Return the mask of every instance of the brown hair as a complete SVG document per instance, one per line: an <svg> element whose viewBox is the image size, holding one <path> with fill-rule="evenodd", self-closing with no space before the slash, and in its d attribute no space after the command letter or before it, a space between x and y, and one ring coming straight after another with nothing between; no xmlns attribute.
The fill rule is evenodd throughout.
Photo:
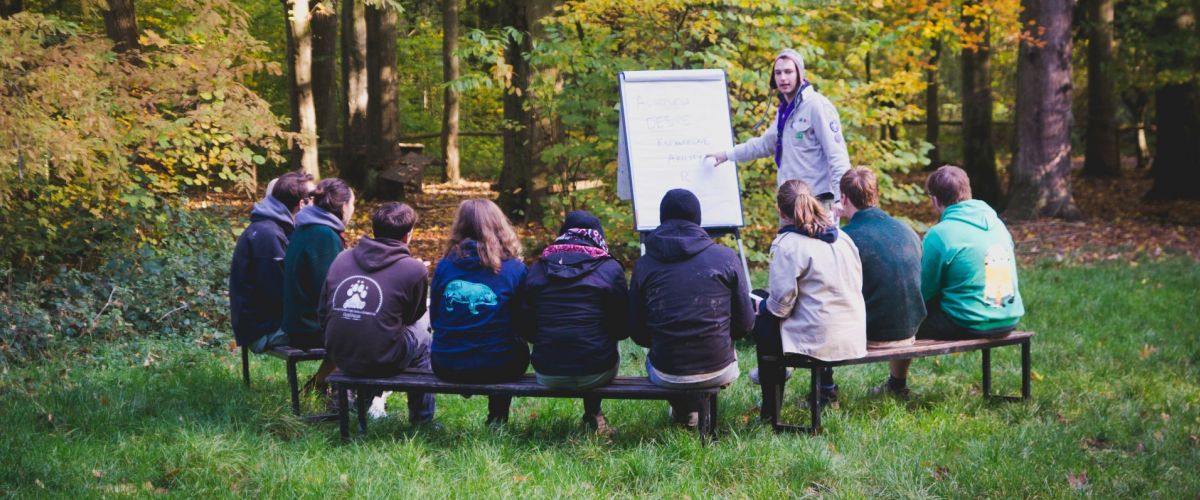
<svg viewBox="0 0 1200 500"><path fill-rule="evenodd" d="M809 186L802 181L793 179L785 182L779 187L777 194L777 201L780 212L795 225L806 233L814 235L821 233L834 226L823 204L812 195Z"/></svg>
<svg viewBox="0 0 1200 500"><path fill-rule="evenodd" d="M311 196L308 185L313 179L312 175L304 172L296 171L285 173L276 180L274 186L269 194L285 205L290 210L295 212L301 201Z"/></svg>
<svg viewBox="0 0 1200 500"><path fill-rule="evenodd" d="M864 167L855 167L844 174L840 181L840 189L843 196L848 198L856 208L863 209L876 206L879 200L879 195L877 179L872 170Z"/></svg>
<svg viewBox="0 0 1200 500"><path fill-rule="evenodd" d="M970 181L965 171L956 166L948 165L939 168L928 177L925 184L926 189L931 196L935 197L941 206L946 207L972 198Z"/></svg>
<svg viewBox="0 0 1200 500"><path fill-rule="evenodd" d="M385 238L389 239L402 240L409 234L418 221L418 216L414 209L405 203L397 202L389 202L383 204L376 209L371 218L373 234L376 239Z"/></svg>
<svg viewBox="0 0 1200 500"><path fill-rule="evenodd" d="M481 263L499 274L503 260L519 257L521 253L521 245L511 225L499 207L489 199L470 199L461 202L457 209L446 251L447 255L462 252L460 244L466 240L473 240L477 242L477 249Z"/></svg>
<svg viewBox="0 0 1200 500"><path fill-rule="evenodd" d="M327 178L319 182L312 194L314 201L314 205L329 212L338 218L343 218L345 205L350 201L352 194L351 189L345 181L335 178Z"/></svg>

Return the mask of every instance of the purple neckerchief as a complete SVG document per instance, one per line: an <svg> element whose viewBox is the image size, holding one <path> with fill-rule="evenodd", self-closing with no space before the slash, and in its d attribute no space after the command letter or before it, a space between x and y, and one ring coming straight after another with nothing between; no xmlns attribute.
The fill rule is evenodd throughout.
<svg viewBox="0 0 1200 500"><path fill-rule="evenodd" d="M799 234L826 242L831 244L837 241L838 229L835 227L828 227L823 232L816 234L811 234L803 230L804 229L793 224L789 224L782 227L778 232L779 235L787 232Z"/></svg>
<svg viewBox="0 0 1200 500"><path fill-rule="evenodd" d="M594 258L607 257L608 253L599 248L591 246L574 244L554 244L545 248L541 256L545 258L557 253L584 253Z"/></svg>
<svg viewBox="0 0 1200 500"><path fill-rule="evenodd" d="M777 117L777 137L775 145L775 163L779 168L782 151L782 147L783 131L789 118L795 109L802 100L802 92L810 85L808 81L804 80L791 102L786 102L786 97L781 93L779 97L780 101Z"/></svg>

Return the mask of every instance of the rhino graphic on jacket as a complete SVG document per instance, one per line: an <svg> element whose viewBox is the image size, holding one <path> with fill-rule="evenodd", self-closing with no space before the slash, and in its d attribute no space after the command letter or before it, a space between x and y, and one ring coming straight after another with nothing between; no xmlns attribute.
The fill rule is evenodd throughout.
<svg viewBox="0 0 1200 500"><path fill-rule="evenodd" d="M456 304L465 304L471 314L475 315L479 314L477 306L494 306L498 305L498 299L494 291L485 285L462 280L453 280L447 284L443 294L446 311L453 311Z"/></svg>

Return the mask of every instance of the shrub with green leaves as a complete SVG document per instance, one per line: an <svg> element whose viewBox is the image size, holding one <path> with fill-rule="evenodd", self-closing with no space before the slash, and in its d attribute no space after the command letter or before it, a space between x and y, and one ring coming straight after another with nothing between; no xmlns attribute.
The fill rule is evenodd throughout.
<svg viewBox="0 0 1200 500"><path fill-rule="evenodd" d="M187 191L237 189L249 192L255 187L255 166L282 160L279 154L283 133L268 104L241 83L257 72L279 70L261 59L265 47L249 35L245 13L227 1L195 2L179 2L172 12L178 19L160 30L148 29L141 34L142 50L116 55L109 40L56 17L24 13L0 20L0 146L0 240L0 261L17 270L45 269L64 264L91 270L103 263L95 257L113 249L155 248L172 228L163 222L162 207Z"/></svg>

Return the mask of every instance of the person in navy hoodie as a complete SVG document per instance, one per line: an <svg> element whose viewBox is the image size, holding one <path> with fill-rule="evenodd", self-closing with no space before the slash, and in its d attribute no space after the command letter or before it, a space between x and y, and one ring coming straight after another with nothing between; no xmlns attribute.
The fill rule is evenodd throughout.
<svg viewBox="0 0 1200 500"><path fill-rule="evenodd" d="M616 376L619 366L617 342L627 337L628 292L623 267L609 253L600 221L588 211L579 210L567 214L556 240L543 251L540 260L530 267L526 280L522 316L530 325L524 331L532 345L532 364L540 384L553 388L566 389L589 389L607 384ZM611 431L601 410L601 397L584 397L584 423L604 435Z"/></svg>
<svg viewBox="0 0 1200 500"><path fill-rule="evenodd" d="M488 199L464 200L457 209L446 252L436 268L432 284L430 317L433 330L432 365L436 377L459 383L492 383L516 380L523 376L529 363L528 347L517 330L514 320L514 311L527 270L520 259L521 245L512 227L498 206ZM507 422L511 400L510 396L489 396L487 423L499 425Z"/></svg>
<svg viewBox="0 0 1200 500"><path fill-rule="evenodd" d="M341 252L330 267L324 284L318 316L323 327L328 358L346 374L361 377L391 377L411 368L429 370L431 340L427 310L428 275L425 264L412 256L408 246L418 217L415 211L405 203L391 202L380 206L372 215L373 237L363 237L355 248ZM431 423L435 411L433 394L414 391L407 394L410 423Z"/></svg>
<svg viewBox="0 0 1200 500"><path fill-rule="evenodd" d="M660 225L645 237L646 254L637 260L629 289L631 338L640 346L651 348L645 363L650 381L659 386L673 388L721 387L732 383L740 373L732 341L751 332L755 319L746 279L736 254L727 247L717 245L701 226L701 206L696 196L686 189L672 189L665 194L660 204ZM694 427L698 420L698 401L671 400L672 416L676 423Z"/></svg>
<svg viewBox="0 0 1200 500"><path fill-rule="evenodd" d="M230 317L237 344L249 347L253 352L261 353L271 346L269 341L280 336L283 304L284 258L294 226L294 216L309 199L309 193L313 188L311 175L301 172L289 172L270 183L263 199L254 205L250 216L251 223L238 238L231 261L229 281Z"/></svg>
<svg viewBox="0 0 1200 500"><path fill-rule="evenodd" d="M287 345L301 349L322 348L325 344L324 333L318 320L318 308L320 296L330 265L345 245L342 233L353 215L355 196L349 186L340 179L331 178L320 181L313 193L313 205L303 208L296 216L297 228L293 234L284 261L284 301L282 329L287 336ZM323 383L325 376L335 368L327 357L306 387Z"/></svg>

